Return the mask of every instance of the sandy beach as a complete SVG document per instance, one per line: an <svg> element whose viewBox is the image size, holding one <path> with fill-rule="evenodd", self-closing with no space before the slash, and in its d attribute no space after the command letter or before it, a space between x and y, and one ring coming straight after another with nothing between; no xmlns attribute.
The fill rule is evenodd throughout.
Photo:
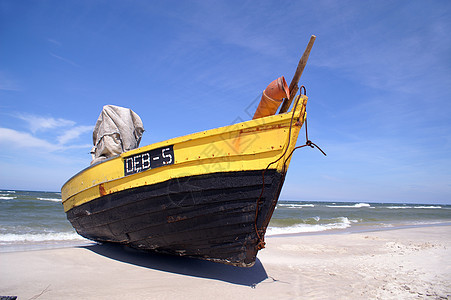
<svg viewBox="0 0 451 300"><path fill-rule="evenodd" d="M117 246L101 245L19 252L0 253L0 296L18 296L18 299L417 299L451 299L451 226L435 226L348 234L327 234L267 237L267 248L259 252L255 266L251 268L239 268L193 259L143 253Z"/></svg>

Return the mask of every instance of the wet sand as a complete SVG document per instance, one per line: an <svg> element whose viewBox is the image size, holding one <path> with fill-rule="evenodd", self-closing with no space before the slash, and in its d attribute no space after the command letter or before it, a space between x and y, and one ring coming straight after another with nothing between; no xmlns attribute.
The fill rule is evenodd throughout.
<svg viewBox="0 0 451 300"><path fill-rule="evenodd" d="M427 298L436 299L451 299L451 226L434 226L360 233L283 236L273 236L266 239L267 247L259 252L256 264L251 268L239 268L200 260L144 253L118 246L100 245L31 251L0 253L0 296L13 295L21 299L219 299L417 299Z"/></svg>

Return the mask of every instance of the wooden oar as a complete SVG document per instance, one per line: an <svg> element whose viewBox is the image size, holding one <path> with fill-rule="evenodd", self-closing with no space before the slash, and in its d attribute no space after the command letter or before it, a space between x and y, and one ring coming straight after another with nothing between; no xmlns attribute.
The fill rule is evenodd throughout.
<svg viewBox="0 0 451 300"><path fill-rule="evenodd" d="M298 90L299 90L298 83L305 67L311 50L313 46L316 36L312 35L306 48L299 62L295 73L291 82L289 86L290 95L289 100L287 97L284 101L279 112L279 114L281 113L285 113L289 108L290 107L292 102L295 97Z"/></svg>

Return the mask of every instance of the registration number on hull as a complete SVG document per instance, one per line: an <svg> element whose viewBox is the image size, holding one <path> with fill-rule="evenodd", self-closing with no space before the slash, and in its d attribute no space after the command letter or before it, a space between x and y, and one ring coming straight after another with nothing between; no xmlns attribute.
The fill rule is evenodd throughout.
<svg viewBox="0 0 451 300"><path fill-rule="evenodd" d="M168 146L155 149L145 152L137 154L124 158L124 174L125 176L164 166L174 164L174 156L173 145Z"/></svg>

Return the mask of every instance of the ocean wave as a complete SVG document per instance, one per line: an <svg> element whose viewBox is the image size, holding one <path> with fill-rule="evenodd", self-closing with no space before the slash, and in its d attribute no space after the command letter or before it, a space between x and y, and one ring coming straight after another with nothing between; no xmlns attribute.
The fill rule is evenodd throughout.
<svg viewBox="0 0 451 300"><path fill-rule="evenodd" d="M440 209L443 207L439 206L388 206L387 209Z"/></svg>
<svg viewBox="0 0 451 300"><path fill-rule="evenodd" d="M269 227L266 234L269 236L273 235L288 234L304 233L313 232L319 232L328 230L339 229L343 229L351 227L351 224L358 222L355 220L350 220L346 217L336 218L337 222L325 224L297 224L292 226L284 227Z"/></svg>
<svg viewBox="0 0 451 300"><path fill-rule="evenodd" d="M296 208L311 207L315 207L315 205L313 204L278 204L278 206L289 208Z"/></svg>
<svg viewBox="0 0 451 300"><path fill-rule="evenodd" d="M59 198L45 198L37 197L38 200L47 201L60 202L63 201Z"/></svg>
<svg viewBox="0 0 451 300"><path fill-rule="evenodd" d="M414 206L415 209L440 209L443 207L439 206Z"/></svg>
<svg viewBox="0 0 451 300"><path fill-rule="evenodd" d="M411 206L389 206L385 208L389 209L405 209L414 208Z"/></svg>
<svg viewBox="0 0 451 300"><path fill-rule="evenodd" d="M4 195L0 196L0 199L3 200L10 200L18 198L15 196L10 197L12 196L2 196Z"/></svg>
<svg viewBox="0 0 451 300"><path fill-rule="evenodd" d="M38 242L44 242L59 241L82 240L87 240L76 233L68 232L61 232L59 233L55 233L33 234L0 234L0 243L15 243Z"/></svg>
<svg viewBox="0 0 451 300"><path fill-rule="evenodd" d="M367 203L356 203L358 204L350 205L328 205L325 207L336 208L371 208L371 205Z"/></svg>

